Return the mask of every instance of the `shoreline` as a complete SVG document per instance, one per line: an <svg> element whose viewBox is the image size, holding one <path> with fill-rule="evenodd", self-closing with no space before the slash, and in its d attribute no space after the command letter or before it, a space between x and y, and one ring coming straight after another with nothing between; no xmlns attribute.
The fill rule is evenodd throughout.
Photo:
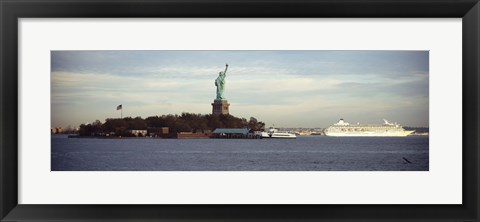
<svg viewBox="0 0 480 222"><path fill-rule="evenodd" d="M170 137L116 137L96 136L84 136L72 135L68 135L67 138L72 139L229 139L229 138L225 138L205 137L184 137L180 138ZM318 135L297 135L297 137L328 137L330 136ZM427 137L430 135L419 134L415 134L417 135L409 135L404 137ZM261 138L230 138L232 139L263 139ZM55 134L51 136L60 136L59 134ZM357 137L360 138L367 138L365 137Z"/></svg>

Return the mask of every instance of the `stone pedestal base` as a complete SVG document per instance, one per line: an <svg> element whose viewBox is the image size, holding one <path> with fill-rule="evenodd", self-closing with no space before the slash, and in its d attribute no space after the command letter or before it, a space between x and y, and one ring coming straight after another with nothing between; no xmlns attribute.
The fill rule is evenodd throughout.
<svg viewBox="0 0 480 222"><path fill-rule="evenodd" d="M229 114L229 105L230 105L227 100L219 100L215 99L214 102L213 104L212 102L212 114L214 115L218 115L222 114L225 115Z"/></svg>

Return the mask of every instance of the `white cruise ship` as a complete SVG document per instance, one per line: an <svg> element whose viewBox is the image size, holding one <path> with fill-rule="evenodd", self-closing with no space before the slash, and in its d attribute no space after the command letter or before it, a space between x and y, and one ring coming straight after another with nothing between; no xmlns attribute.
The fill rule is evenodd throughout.
<svg viewBox="0 0 480 222"><path fill-rule="evenodd" d="M279 132L278 129L272 128L271 128L266 132L262 132L261 136L263 137L261 138L279 138L292 139L296 139L296 135L291 133L285 132Z"/></svg>
<svg viewBox="0 0 480 222"><path fill-rule="evenodd" d="M325 136L348 137L403 137L408 135L414 132L405 130L402 126L396 123L391 123L384 119L384 124L361 124L359 123L355 124L351 124L341 119L338 122L329 127L324 130Z"/></svg>

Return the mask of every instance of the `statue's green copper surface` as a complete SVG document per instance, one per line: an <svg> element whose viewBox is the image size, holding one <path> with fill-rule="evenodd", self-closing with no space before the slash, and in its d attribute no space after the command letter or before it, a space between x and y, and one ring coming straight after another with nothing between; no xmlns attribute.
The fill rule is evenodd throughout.
<svg viewBox="0 0 480 222"><path fill-rule="evenodd" d="M225 83L226 83L225 79L227 70L228 68L228 64L226 64L226 66L225 71L219 73L219 75L215 81L215 86L217 87L216 94L216 99L219 100L225 100L224 92L225 88Z"/></svg>

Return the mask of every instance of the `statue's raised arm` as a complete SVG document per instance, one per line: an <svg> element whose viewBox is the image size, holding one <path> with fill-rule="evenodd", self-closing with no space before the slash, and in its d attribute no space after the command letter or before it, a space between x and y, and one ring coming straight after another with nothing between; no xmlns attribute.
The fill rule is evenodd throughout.
<svg viewBox="0 0 480 222"><path fill-rule="evenodd" d="M224 74L225 76L228 68L228 64L226 64L226 68L225 69Z"/></svg>

